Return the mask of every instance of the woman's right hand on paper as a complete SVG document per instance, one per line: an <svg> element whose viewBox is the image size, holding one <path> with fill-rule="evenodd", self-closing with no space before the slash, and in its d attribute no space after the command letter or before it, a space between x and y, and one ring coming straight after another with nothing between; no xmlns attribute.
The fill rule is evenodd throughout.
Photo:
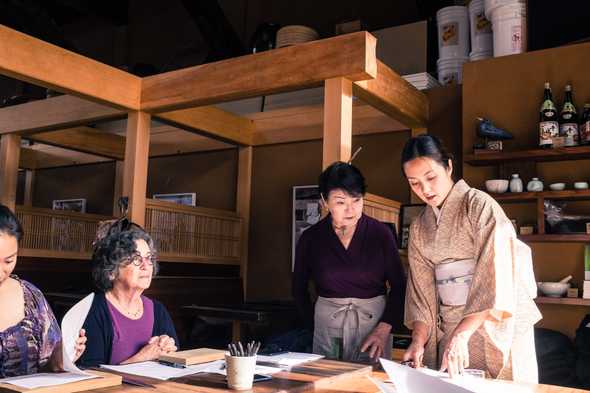
<svg viewBox="0 0 590 393"><path fill-rule="evenodd" d="M424 345L421 344L414 341L412 342L405 352L402 358L403 362L411 362L411 366L415 368L422 367L423 363L424 349Z"/></svg>

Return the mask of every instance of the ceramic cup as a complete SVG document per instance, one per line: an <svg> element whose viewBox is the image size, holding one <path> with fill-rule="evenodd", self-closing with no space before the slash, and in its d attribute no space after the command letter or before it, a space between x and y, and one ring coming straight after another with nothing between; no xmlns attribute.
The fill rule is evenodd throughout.
<svg viewBox="0 0 590 393"><path fill-rule="evenodd" d="M588 186L588 182L575 182L574 184L574 188L577 189L588 189L589 185Z"/></svg>
<svg viewBox="0 0 590 393"><path fill-rule="evenodd" d="M227 383L229 388L235 390L248 390L252 388L254 373L255 375L256 360L256 356L243 357L239 356L232 356L228 353L225 354L227 377Z"/></svg>

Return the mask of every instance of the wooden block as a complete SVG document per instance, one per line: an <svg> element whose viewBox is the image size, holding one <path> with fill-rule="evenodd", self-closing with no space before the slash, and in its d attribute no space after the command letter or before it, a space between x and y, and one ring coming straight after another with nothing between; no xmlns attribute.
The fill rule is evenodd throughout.
<svg viewBox="0 0 590 393"><path fill-rule="evenodd" d="M94 370L87 370L88 373L94 374L99 376L99 378L86 380L54 386L41 387L34 389L28 389L4 383L0 383L0 392L39 393L72 393L92 390L110 387L117 386L122 384L122 376Z"/></svg>
<svg viewBox="0 0 590 393"><path fill-rule="evenodd" d="M197 349L176 352L166 355L160 355L159 360L187 366L190 365L204 363L224 359L225 351L207 348L199 348Z"/></svg>

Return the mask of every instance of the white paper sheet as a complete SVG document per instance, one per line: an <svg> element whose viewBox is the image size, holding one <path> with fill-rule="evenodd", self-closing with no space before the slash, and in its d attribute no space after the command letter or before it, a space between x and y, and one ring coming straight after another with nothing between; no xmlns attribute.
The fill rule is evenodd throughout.
<svg viewBox="0 0 590 393"><path fill-rule="evenodd" d="M451 379L448 374L426 369L414 369L410 367L401 365L392 361L385 359L379 359L388 376L395 386L397 393L427 393L431 392L444 393L464 393L468 392L483 393L496 393L500 391L503 393L527 393L536 391L533 386L522 385L506 382L466 376Z"/></svg>
<svg viewBox="0 0 590 393"><path fill-rule="evenodd" d="M0 379L0 383L6 383L24 388L31 389L42 387L53 386L95 378L98 376L88 374L69 372L63 373L40 373L24 376Z"/></svg>
<svg viewBox="0 0 590 393"><path fill-rule="evenodd" d="M215 372L215 370L220 369L224 362L223 360L217 360L217 361L194 365L183 368L177 368L161 364L155 361L151 361L141 362L124 365L101 365L101 368L129 374L165 380L176 378L198 373L211 372Z"/></svg>
<svg viewBox="0 0 590 393"><path fill-rule="evenodd" d="M62 320L61 330L62 332L62 340L63 366L65 371L86 374L74 365L73 359L75 355L75 344L83 325L90 310L95 293L91 293L76 304L66 313Z"/></svg>
<svg viewBox="0 0 590 393"><path fill-rule="evenodd" d="M261 355L257 355L257 362L260 362L276 364L283 366L294 366L308 362L319 360L325 356L314 354L306 353L290 352L285 353L271 356Z"/></svg>

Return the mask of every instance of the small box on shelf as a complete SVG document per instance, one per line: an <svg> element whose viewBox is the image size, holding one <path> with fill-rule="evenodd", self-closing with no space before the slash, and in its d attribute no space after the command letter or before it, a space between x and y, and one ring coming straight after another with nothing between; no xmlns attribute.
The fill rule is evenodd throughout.
<svg viewBox="0 0 590 393"><path fill-rule="evenodd" d="M534 232L534 227L532 226L522 226L518 229L520 230L520 235L532 235Z"/></svg>
<svg viewBox="0 0 590 393"><path fill-rule="evenodd" d="M579 294L578 288L568 288L567 293L567 297L570 298L578 298Z"/></svg>
<svg viewBox="0 0 590 393"><path fill-rule="evenodd" d="M590 299L590 281L584 281L583 286L583 298L586 299Z"/></svg>

